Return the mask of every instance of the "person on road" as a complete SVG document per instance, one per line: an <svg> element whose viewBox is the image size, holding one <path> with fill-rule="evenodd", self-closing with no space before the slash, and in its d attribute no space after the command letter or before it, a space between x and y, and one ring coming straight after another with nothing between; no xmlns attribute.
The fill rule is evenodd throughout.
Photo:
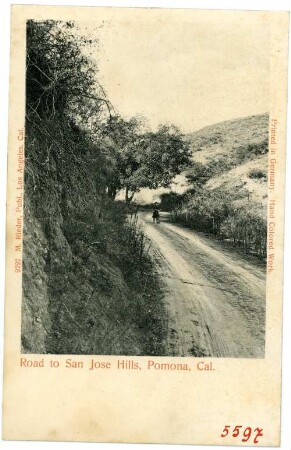
<svg viewBox="0 0 291 450"><path fill-rule="evenodd" d="M159 210L156 208L154 208L152 216L153 218L153 223L159 223Z"/></svg>

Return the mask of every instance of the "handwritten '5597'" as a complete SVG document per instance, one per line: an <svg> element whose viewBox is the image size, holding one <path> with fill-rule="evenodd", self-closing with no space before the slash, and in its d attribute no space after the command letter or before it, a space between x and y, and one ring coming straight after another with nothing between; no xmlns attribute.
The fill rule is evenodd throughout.
<svg viewBox="0 0 291 450"><path fill-rule="evenodd" d="M236 425L231 432L231 427L230 425L226 425L221 435L222 439L228 436L231 436L235 438L240 438L242 442L246 442L250 440L249 439L253 438L255 440L253 441L256 445L259 441L259 437L263 437L263 429L256 427L258 428L252 429L251 427L247 427L243 429L243 425Z"/></svg>

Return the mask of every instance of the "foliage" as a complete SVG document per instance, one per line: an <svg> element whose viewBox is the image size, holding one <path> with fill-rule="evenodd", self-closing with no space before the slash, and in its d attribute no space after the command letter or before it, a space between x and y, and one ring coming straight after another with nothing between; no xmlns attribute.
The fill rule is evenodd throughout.
<svg viewBox="0 0 291 450"><path fill-rule="evenodd" d="M255 209L245 206L241 208L233 210L231 215L226 218L221 225L221 230L222 236L226 237L232 240L234 245L242 246L246 252L251 252L261 257L266 257L267 220L261 217L260 217Z"/></svg>
<svg viewBox="0 0 291 450"><path fill-rule="evenodd" d="M188 200L171 212L171 217L172 221L184 224L196 230L213 234L220 239L232 240L234 246L244 247L245 252L251 252L262 257L266 257L266 235L267 237L266 220L258 212L260 205L251 204L246 200L239 207L236 203L232 195L222 190L210 191L204 188L194 194L188 194Z"/></svg>
<svg viewBox="0 0 291 450"><path fill-rule="evenodd" d="M83 54L82 48L95 44L92 40L79 35L75 30L74 22L65 22L49 20L37 22L30 19L27 24L26 88L26 107L28 119L32 114L36 114L40 117L53 117L57 115L66 115L73 123L88 122L88 115L99 118L105 106L110 112L111 106L103 90L96 77L97 68L91 60Z"/></svg>
<svg viewBox="0 0 291 450"><path fill-rule="evenodd" d="M256 168L252 168L248 173L249 178L254 179L262 179L267 180L267 175L266 171Z"/></svg>
<svg viewBox="0 0 291 450"><path fill-rule="evenodd" d="M192 162L190 167L186 172L186 177L188 181L190 184L194 184L199 186L203 185L211 178L213 174L213 170L211 169L209 165L207 165L197 162Z"/></svg>
<svg viewBox="0 0 291 450"><path fill-rule="evenodd" d="M268 153L268 138L266 138L258 142L250 143L246 145L242 145L240 146L236 149L236 153L238 160L239 164L247 160L254 158L254 157Z"/></svg>
<svg viewBox="0 0 291 450"><path fill-rule="evenodd" d="M161 187L169 187L175 175L179 174L190 162L191 153L187 142L178 128L174 126L162 125L157 132L149 132L144 135L141 144L141 148L138 156L140 163L138 170L134 173L131 181L132 187L148 187L154 189Z"/></svg>
<svg viewBox="0 0 291 450"><path fill-rule="evenodd" d="M176 193L172 191L168 193L164 193L160 195L160 208L161 210L170 212L175 209L179 208L184 198L184 195Z"/></svg>
<svg viewBox="0 0 291 450"><path fill-rule="evenodd" d="M190 151L189 146L182 134L176 127L166 125L160 126L157 132L144 131L144 125L141 119L137 118L133 118L126 120L120 117L110 117L103 131L106 136L110 137L112 150L115 156L116 164L112 182L108 189L111 196L114 197L117 191L124 188L126 191L126 200L131 201L135 192L145 187L153 189L160 187L169 187L174 177L182 171L190 161Z"/></svg>

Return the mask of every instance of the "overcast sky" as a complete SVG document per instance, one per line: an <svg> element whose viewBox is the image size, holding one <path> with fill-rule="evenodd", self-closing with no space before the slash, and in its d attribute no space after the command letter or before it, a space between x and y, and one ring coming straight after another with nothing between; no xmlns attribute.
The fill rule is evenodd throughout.
<svg viewBox="0 0 291 450"><path fill-rule="evenodd" d="M100 47L96 55L99 61L100 77L111 101L122 115L129 116L140 114L145 116L153 128L164 122L177 124L184 132L191 132L207 125L234 118L261 113L268 111L269 69L269 31L268 16L263 13L251 12L217 11L147 10L125 9L116 14L108 8L105 16L93 18L91 23L82 24L81 29L86 25L90 32L104 21L103 27L92 33L99 38Z"/></svg>

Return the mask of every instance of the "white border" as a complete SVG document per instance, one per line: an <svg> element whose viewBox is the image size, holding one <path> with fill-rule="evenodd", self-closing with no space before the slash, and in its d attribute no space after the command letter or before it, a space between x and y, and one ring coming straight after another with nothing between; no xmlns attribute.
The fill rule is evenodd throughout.
<svg viewBox="0 0 291 450"><path fill-rule="evenodd" d="M291 144L291 112L290 108L291 98L291 69L289 66L288 118L289 124L287 136L287 166L285 220L285 257L284 282L283 353L283 387L282 410L282 425L281 450L291 450L291 427L290 423L291 413L291 360L290 356L291 336L291 279L290 275L291 259ZM9 56L10 26L10 6L14 3L10 0L0 0L1 36L1 53L2 57L0 75L0 134L1 138L0 151L0 278L1 315L0 330L0 337L1 341L0 350L1 365L0 370L0 391L2 396L3 331L5 252L5 221L7 153L8 117ZM163 0L113 0L105 1L98 0L82 2L78 0L32 1L18 1L17 4L62 5L73 6L117 6L144 7L193 8L210 9L279 10L291 11L291 5L290 0ZM0 445L5 450L14 448L25 449L49 449L53 446L54 450L64 450L68 448L85 449L89 446L99 449L105 448L109 450L121 449L121 445L135 450L142 445L144 449L161 450L164 445L126 444L98 444L76 443L28 442L14 442L2 441ZM198 450L212 450L222 448L215 446L192 446ZM186 446L172 446L184 450ZM291 40L289 35L289 54L291 46ZM226 447L235 450L240 447ZM0 416L1 422L2 410Z"/></svg>

